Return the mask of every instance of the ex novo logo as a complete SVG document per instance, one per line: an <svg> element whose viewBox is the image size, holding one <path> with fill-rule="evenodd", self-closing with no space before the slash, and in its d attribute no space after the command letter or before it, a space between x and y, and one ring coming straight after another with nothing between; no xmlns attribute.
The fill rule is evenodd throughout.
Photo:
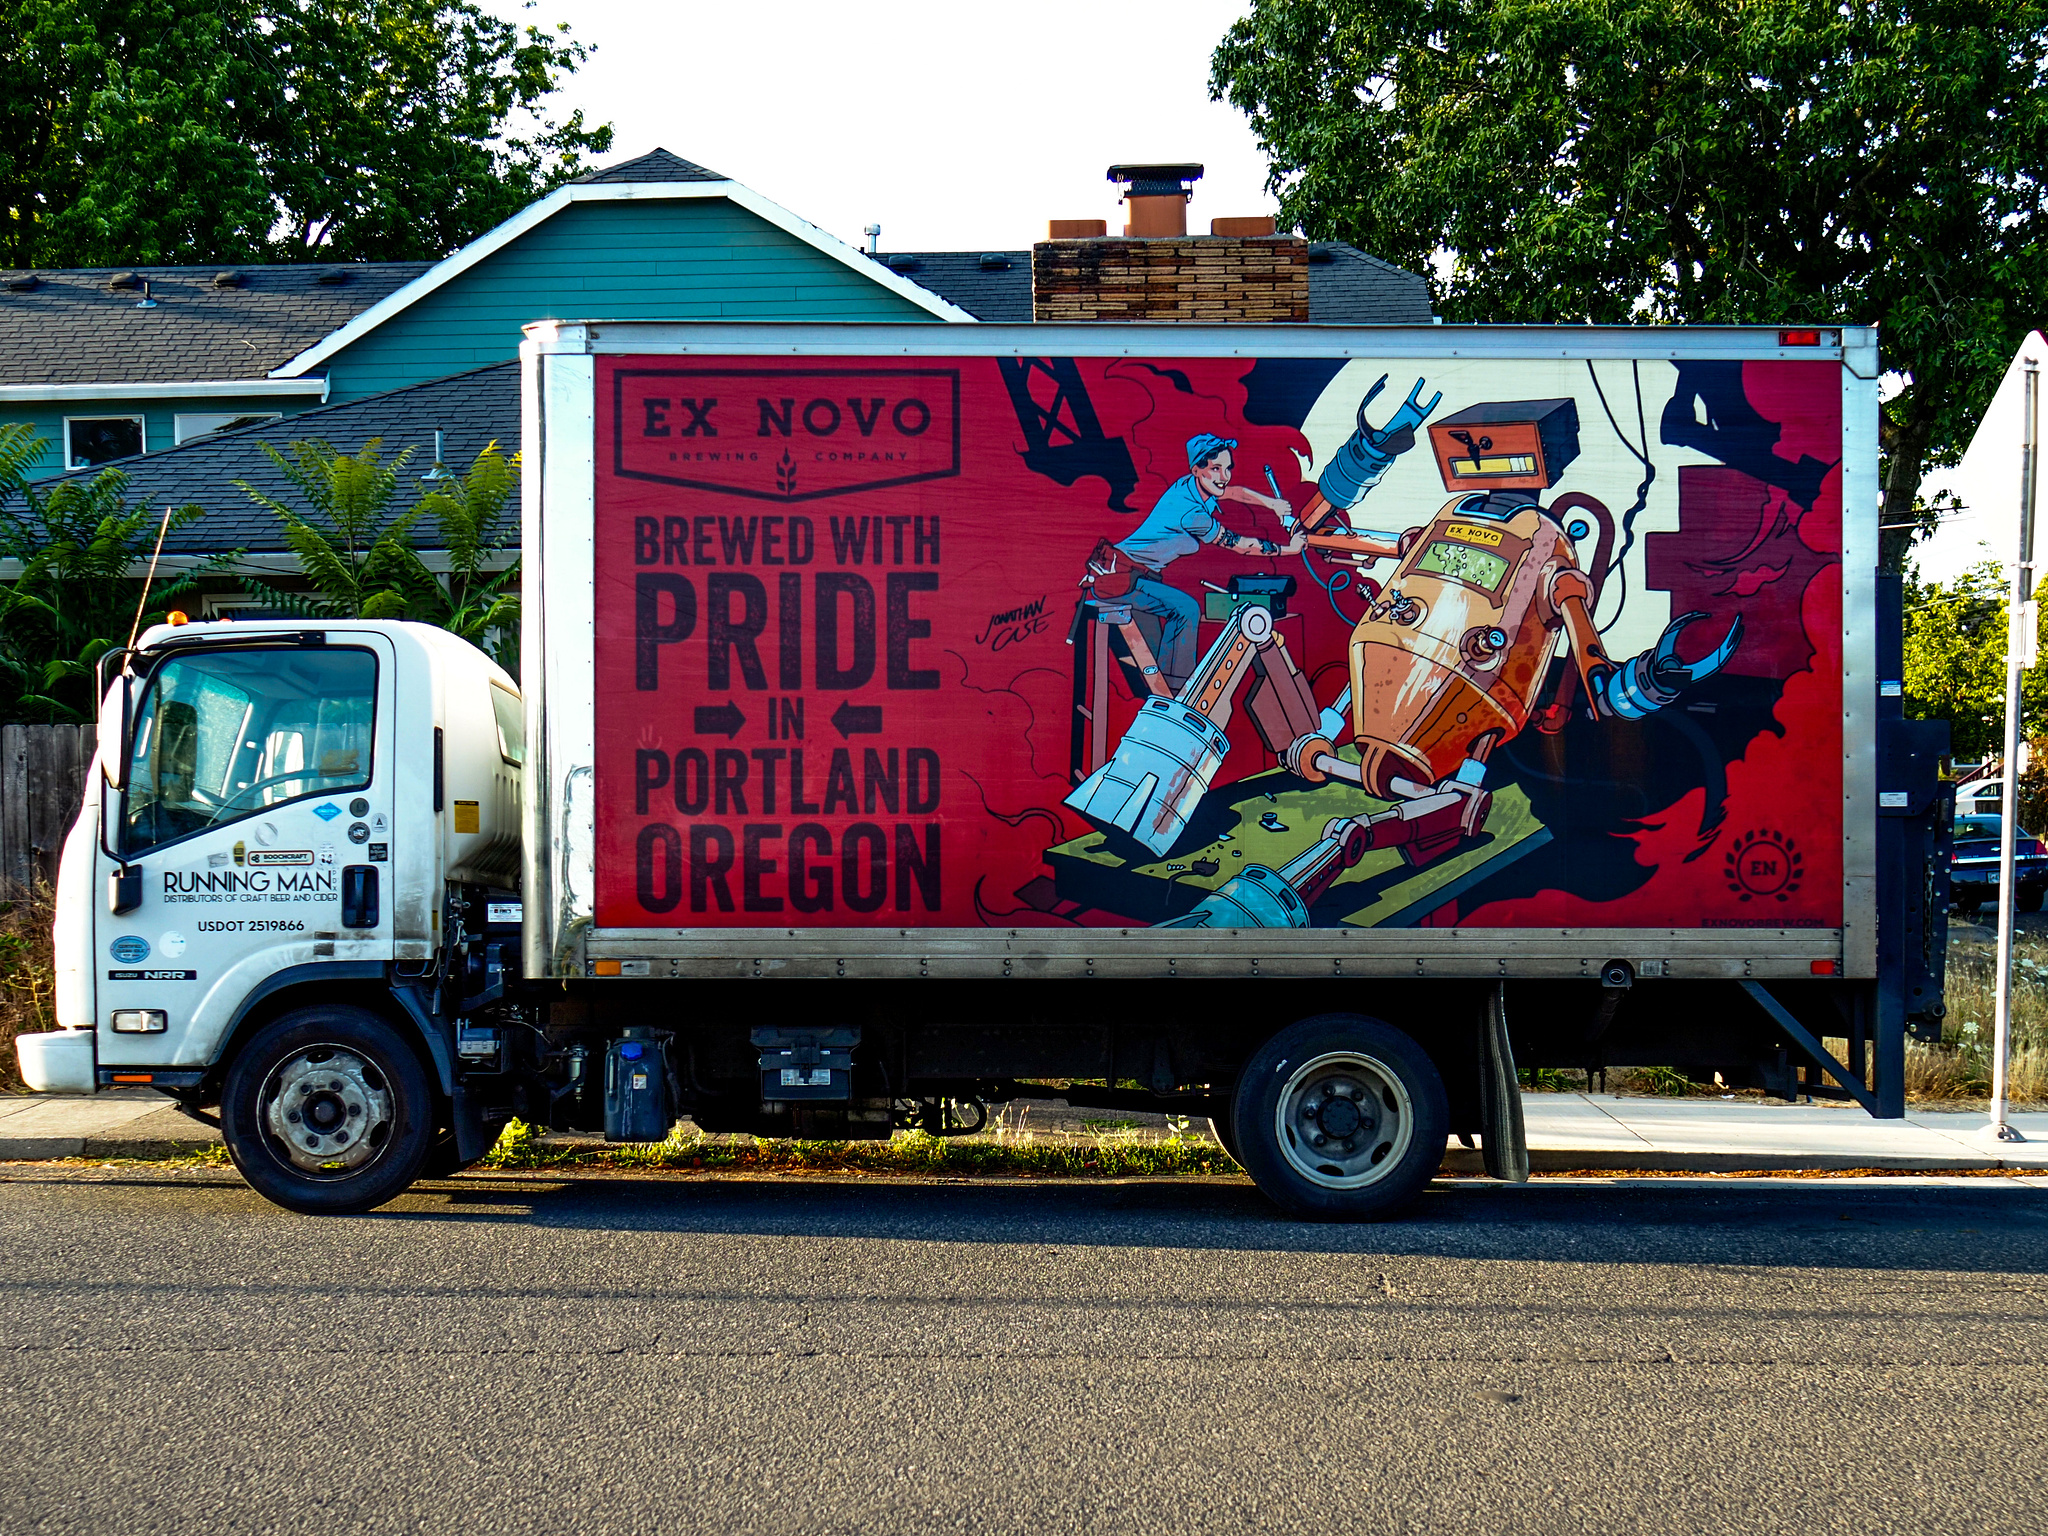
<svg viewBox="0 0 2048 1536"><path fill-rule="evenodd" d="M1794 839L1774 829L1753 829L1736 838L1724 858L1724 872L1728 888L1742 903L1760 899L1788 900L1799 889L1803 879L1803 857Z"/></svg>
<svg viewBox="0 0 2048 1536"><path fill-rule="evenodd" d="M613 372L611 394L613 470L617 476L760 500L798 502L953 476L960 472L960 377L956 369L831 369L619 368Z"/></svg>

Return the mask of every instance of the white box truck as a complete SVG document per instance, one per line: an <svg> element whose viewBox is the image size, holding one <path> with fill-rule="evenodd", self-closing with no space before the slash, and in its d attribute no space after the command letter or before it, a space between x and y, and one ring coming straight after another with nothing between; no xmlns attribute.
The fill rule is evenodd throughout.
<svg viewBox="0 0 2048 1536"><path fill-rule="evenodd" d="M1898 586L1877 572L1877 348L1865 329L544 324L525 343L522 679L437 630L396 622L266 620L160 627L108 662L99 767L61 865L59 1031L22 1041L23 1070L39 1088L152 1084L219 1122L237 1166L264 1195L301 1211L360 1211L482 1155L507 1118L648 1140L686 1112L705 1130L840 1139L973 1125L983 1106L1025 1095L1201 1115L1281 1208L1314 1217L1390 1212L1428 1181L1451 1134L1480 1138L1495 1174L1525 1174L1515 1069L1662 1064L1778 1092L1831 1092L1900 1115L1906 1036L1939 1028L1946 910L1944 730L1901 718Z"/></svg>

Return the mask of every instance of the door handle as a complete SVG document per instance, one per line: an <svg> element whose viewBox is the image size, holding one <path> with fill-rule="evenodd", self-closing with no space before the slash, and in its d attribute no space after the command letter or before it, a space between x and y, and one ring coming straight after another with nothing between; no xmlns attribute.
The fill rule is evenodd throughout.
<svg viewBox="0 0 2048 1536"><path fill-rule="evenodd" d="M341 878L341 927L349 929L374 929L380 920L379 871L374 865L345 865Z"/></svg>

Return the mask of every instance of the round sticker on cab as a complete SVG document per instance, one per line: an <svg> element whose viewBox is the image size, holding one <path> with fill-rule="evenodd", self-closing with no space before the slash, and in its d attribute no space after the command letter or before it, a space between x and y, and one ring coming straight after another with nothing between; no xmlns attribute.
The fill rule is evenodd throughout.
<svg viewBox="0 0 2048 1536"><path fill-rule="evenodd" d="M113 940L109 946L109 953L114 960L122 964L131 965L138 964L147 959L151 952L149 942L137 935L123 935Z"/></svg>
<svg viewBox="0 0 2048 1536"><path fill-rule="evenodd" d="M182 956L187 946L187 940L180 931L168 931L160 935L158 946L161 955L168 959L175 959Z"/></svg>

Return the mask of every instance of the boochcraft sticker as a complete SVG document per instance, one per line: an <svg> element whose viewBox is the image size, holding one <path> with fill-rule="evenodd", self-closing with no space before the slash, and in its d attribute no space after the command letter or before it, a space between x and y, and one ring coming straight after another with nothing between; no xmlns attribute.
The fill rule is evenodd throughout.
<svg viewBox="0 0 2048 1536"><path fill-rule="evenodd" d="M1837 363L1020 358L922 362L600 359L596 433L598 923L633 926L1831 926L1840 925L1840 383Z"/></svg>

